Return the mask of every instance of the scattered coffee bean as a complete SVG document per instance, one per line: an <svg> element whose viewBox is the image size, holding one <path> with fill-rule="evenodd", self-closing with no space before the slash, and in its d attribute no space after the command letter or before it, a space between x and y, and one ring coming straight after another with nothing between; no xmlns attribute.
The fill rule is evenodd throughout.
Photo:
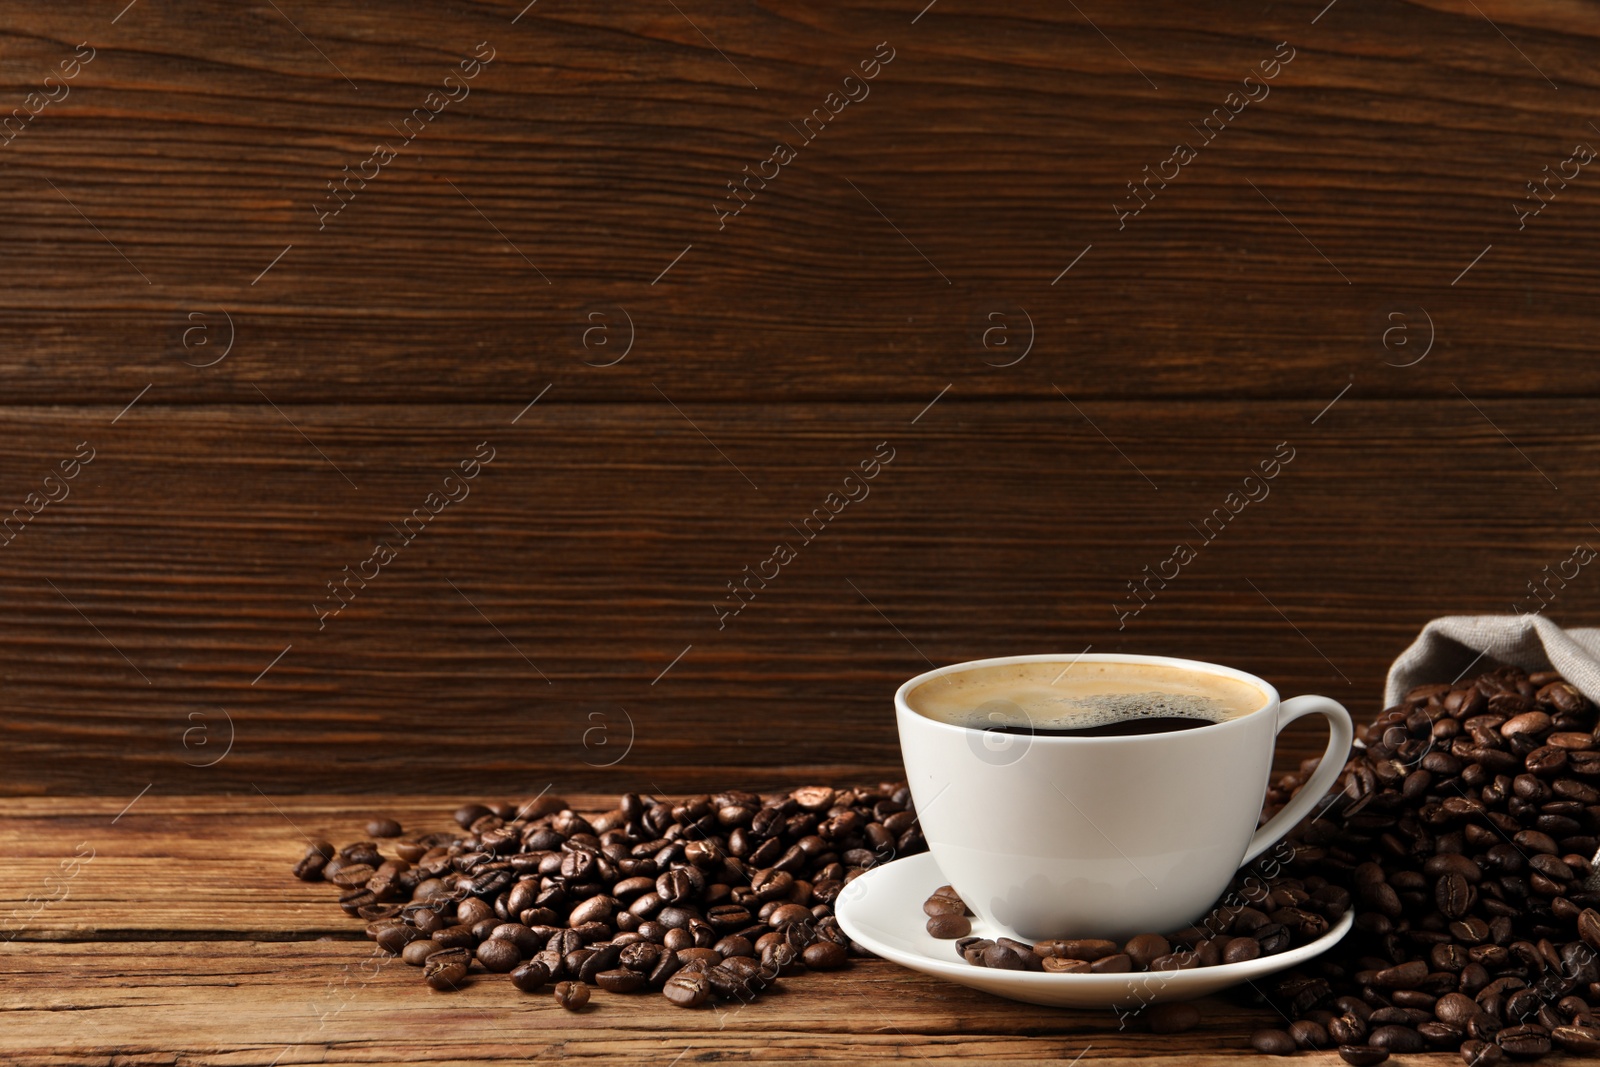
<svg viewBox="0 0 1600 1067"><path fill-rule="evenodd" d="M1199 1010L1186 1001L1151 1005L1143 1014L1151 1032L1159 1034L1173 1034L1190 1030L1200 1023L1201 1016Z"/></svg>
<svg viewBox="0 0 1600 1067"><path fill-rule="evenodd" d="M565 981L557 984L554 988L554 998L557 1004L569 1011L578 1011L588 1004L590 997L589 987L581 982Z"/></svg>
<svg viewBox="0 0 1600 1067"><path fill-rule="evenodd" d="M508 973L515 969L521 961L521 954L516 945L510 940L490 938L478 945L476 951L477 958L484 968L493 973Z"/></svg>
<svg viewBox="0 0 1600 1067"><path fill-rule="evenodd" d="M1342 1060L1353 1067L1370 1067L1385 1062L1389 1056L1389 1051L1383 1048L1369 1045L1364 1046L1352 1045L1341 1045L1337 1051Z"/></svg>
<svg viewBox="0 0 1600 1067"><path fill-rule="evenodd" d="M836 942L824 939L813 942L802 951L802 959L806 966L814 970L824 971L838 969L847 965L849 961L845 948Z"/></svg>
<svg viewBox="0 0 1600 1067"><path fill-rule="evenodd" d="M429 957L423 964L424 979L431 988L440 991L453 991L459 988L467 976L470 959L464 949L438 951Z"/></svg>
<svg viewBox="0 0 1600 1067"><path fill-rule="evenodd" d="M443 947L430 939L419 939L411 942L404 947L401 954L404 962L413 966L422 966L428 958L439 951L443 951Z"/></svg>
<svg viewBox="0 0 1600 1067"><path fill-rule="evenodd" d="M549 979L550 975L547 967L540 960L530 960L521 964L510 972L511 982L522 992L535 992L542 988Z"/></svg>
<svg viewBox="0 0 1600 1067"><path fill-rule="evenodd" d="M525 992L572 981L620 993L641 985L663 991L681 970L685 977L670 990L679 1003L700 1003L714 994L702 976L720 967L715 995L748 1000L783 975L844 967L854 950L832 915L832 902L847 882L892 855L913 855L925 848L904 783L841 789L810 787L774 796L732 791L668 801L628 794L614 811L581 815L560 798L545 795L527 804L465 804L453 816L459 831L406 835L394 819L374 818L365 826L369 838L340 850L318 841L293 868L301 880L329 882L341 890L340 907L369 923L369 937L422 969L425 982L439 990L452 990L467 982L474 960L488 973L506 973ZM929 911L968 924L965 907L948 887L934 894ZM1001 950L1024 969L1041 969L1029 945L1012 944ZM396 859L384 859L375 841L393 840Z"/></svg>
<svg viewBox="0 0 1600 1067"><path fill-rule="evenodd" d="M1288 1031L1299 1049L1319 1051L1328 1049L1331 1045L1329 1033L1321 1023L1311 1019L1300 1019L1290 1024Z"/></svg>
<svg viewBox="0 0 1600 1067"><path fill-rule="evenodd" d="M613 969L596 973L595 982L600 988L609 992L624 993L633 992L643 988L645 983L645 976L635 971L624 969Z"/></svg>
<svg viewBox="0 0 1600 1067"><path fill-rule="evenodd" d="M1250 1044L1256 1051L1271 1055L1292 1055L1297 1048L1294 1038L1286 1031L1273 1029L1258 1029L1250 1036Z"/></svg>
<svg viewBox="0 0 1600 1067"><path fill-rule="evenodd" d="M662 991L668 1001L680 1007L692 1008L704 1005L711 998L711 986L704 974L681 971L666 981Z"/></svg>

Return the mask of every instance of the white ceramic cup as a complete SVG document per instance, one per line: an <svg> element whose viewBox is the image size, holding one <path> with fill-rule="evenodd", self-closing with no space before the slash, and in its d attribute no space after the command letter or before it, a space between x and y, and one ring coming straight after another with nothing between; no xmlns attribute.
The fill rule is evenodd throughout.
<svg viewBox="0 0 1600 1067"><path fill-rule="evenodd" d="M975 914L1022 939L1101 937L1119 940L1139 933L1176 931L1190 925L1215 904L1240 866L1270 847L1308 814L1343 769L1352 741L1352 721L1342 705L1324 696L1303 696L1280 702L1276 689L1262 679L1219 665L1175 658L1127 655L1025 655L960 663L921 674L900 686L894 699L907 777L923 834L943 875ZM1198 728L1145 735L1069 737L1010 733L953 725L924 716L908 706L907 694L933 679L977 668L1029 663L1150 664L1247 682L1263 693L1263 704L1253 712ZM1304 788L1279 814L1257 830L1277 735L1287 724L1310 713L1326 716L1331 733L1324 756Z"/></svg>

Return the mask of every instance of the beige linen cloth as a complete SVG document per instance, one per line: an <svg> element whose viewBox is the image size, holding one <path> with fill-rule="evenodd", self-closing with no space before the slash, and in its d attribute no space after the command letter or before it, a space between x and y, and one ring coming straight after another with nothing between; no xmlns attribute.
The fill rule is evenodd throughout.
<svg viewBox="0 0 1600 1067"><path fill-rule="evenodd" d="M1389 671L1385 691L1385 707L1400 704L1406 692L1416 685L1455 681L1471 672L1480 673L1498 662L1532 671L1555 670L1593 701L1600 705L1600 628L1564 628L1538 614L1507 615L1445 616L1429 622L1415 641L1396 660Z"/></svg>

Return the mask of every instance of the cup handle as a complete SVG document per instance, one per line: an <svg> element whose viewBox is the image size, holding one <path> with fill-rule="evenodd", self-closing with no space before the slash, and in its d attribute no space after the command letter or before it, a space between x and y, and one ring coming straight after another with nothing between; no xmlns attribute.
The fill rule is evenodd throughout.
<svg viewBox="0 0 1600 1067"><path fill-rule="evenodd" d="M1297 795L1277 814L1255 832L1241 865L1247 864L1289 832L1326 794L1344 768L1353 740L1352 721L1345 707L1330 698L1311 695L1292 698L1281 703L1276 730L1280 733L1290 723L1308 714L1322 714L1328 721L1330 736L1326 749L1316 769Z"/></svg>

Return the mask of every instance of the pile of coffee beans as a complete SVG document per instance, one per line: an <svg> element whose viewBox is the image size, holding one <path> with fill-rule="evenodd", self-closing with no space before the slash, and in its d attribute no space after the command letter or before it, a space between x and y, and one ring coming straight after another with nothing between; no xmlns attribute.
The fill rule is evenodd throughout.
<svg viewBox="0 0 1600 1067"><path fill-rule="evenodd" d="M344 912L368 922L367 934L383 950L419 968L433 990L455 991L482 973L505 973L519 990L537 992L552 982L555 1002L575 1012L590 1004L590 985L615 994L657 990L675 1005L693 1008L719 1000L750 1000L785 976L846 966L854 950L832 914L832 903L845 885L871 867L926 848L904 783L839 790L808 786L777 797L730 791L670 802L628 793L614 810L585 818L557 797L542 796L521 806L468 804L454 814L460 830L405 837L398 822L379 818L366 826L371 837L394 839L390 858L372 840L338 848L316 841L293 870L298 878L336 885Z"/></svg>
<svg viewBox="0 0 1600 1067"><path fill-rule="evenodd" d="M1192 927L1168 934L1142 933L1122 943L1101 939L1048 939L1029 944L1005 937L994 940L971 937L967 910L951 886L940 887L924 904L929 934L937 938L956 938L955 950L971 965L994 968L1081 974L1173 971L1243 962L1280 953L1323 937L1351 908L1351 893L1317 875L1305 880L1287 877L1258 878L1247 871L1237 876L1219 906Z"/></svg>
<svg viewBox="0 0 1600 1067"><path fill-rule="evenodd" d="M1468 681L1419 687L1370 725L1323 812L1296 831L1290 870L1308 883L1317 877L1352 894L1356 916L1353 933L1325 956L1273 983L1274 1000L1294 1026L1253 1035L1254 1048L1271 1053L1337 1048L1349 1064L1381 1063L1389 1053L1456 1051L1472 1066L1539 1057L1555 1049L1586 1055L1600 1048L1600 894L1592 864L1600 838L1600 745L1595 708L1576 688L1554 675L1501 667ZM1281 777L1269 792L1265 820L1298 790L1314 765L1312 760L1299 773Z"/></svg>

